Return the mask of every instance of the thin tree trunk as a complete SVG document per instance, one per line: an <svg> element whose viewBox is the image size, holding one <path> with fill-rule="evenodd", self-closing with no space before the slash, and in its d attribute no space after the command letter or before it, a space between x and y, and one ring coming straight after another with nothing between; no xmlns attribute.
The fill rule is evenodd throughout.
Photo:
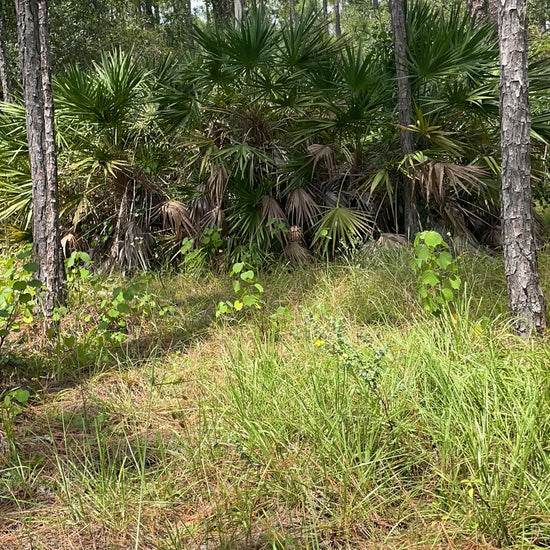
<svg viewBox="0 0 550 550"><path fill-rule="evenodd" d="M501 0L487 0L487 11L489 19L496 27L499 23L499 5Z"/></svg>
<svg viewBox="0 0 550 550"><path fill-rule="evenodd" d="M52 63L49 38L50 34L49 30L47 0L38 0L38 24L40 44L42 83L44 106L44 137L46 169L48 210L52 218L51 225L48 236L49 240L49 246L52 256L52 260L56 265L56 272L61 279L61 289L64 289L65 281L64 261L59 232L59 208L58 185L57 153L53 94L51 72Z"/></svg>
<svg viewBox="0 0 550 550"><path fill-rule="evenodd" d="M4 102L12 102L12 88L9 76L9 66L6 47L6 29L3 1L0 0L0 82L2 90L2 97Z"/></svg>
<svg viewBox="0 0 550 550"><path fill-rule="evenodd" d="M234 9L233 5L232 0L211 0L213 16L215 25L222 25L226 24L232 20L234 13Z"/></svg>
<svg viewBox="0 0 550 550"><path fill-rule="evenodd" d="M239 23L242 19L243 13L243 9L242 0L234 0L234 12L235 24Z"/></svg>
<svg viewBox="0 0 550 550"><path fill-rule="evenodd" d="M377 10L379 7L379 1L377 0L372 0L372 5L375 10Z"/></svg>
<svg viewBox="0 0 550 550"><path fill-rule="evenodd" d="M510 311L517 333L526 338L535 332L542 333L546 330L545 300L542 293L539 275L534 230L532 197L530 179L530 112L528 99L526 5L526 0L501 0L499 18L499 34L501 71L500 82L501 147L502 155L502 177L500 194L501 206L501 217L505 270L507 282Z"/></svg>
<svg viewBox="0 0 550 550"><path fill-rule="evenodd" d="M150 28L154 27L155 23L155 19L152 2L151 0L146 0L143 9L146 20L147 21L145 23L146 27Z"/></svg>
<svg viewBox="0 0 550 550"><path fill-rule="evenodd" d="M45 105L49 102L44 96L51 93L50 69L47 65L50 50L43 51L43 45L48 42L47 23L47 14L45 8L45 0L16 0L18 35L21 59L26 115L27 135L32 182L33 207L32 218L33 240L33 254L39 267L37 277L46 287L41 299L45 315L51 316L56 305L64 302L64 292L61 257L61 249L58 222L57 186L55 162L55 136L52 132L53 128L53 104Z"/></svg>
<svg viewBox="0 0 550 550"><path fill-rule="evenodd" d="M339 0L334 0L333 8L334 8L335 31L336 36L339 37L341 36L341 31L340 10L340 5Z"/></svg>
<svg viewBox="0 0 550 550"><path fill-rule="evenodd" d="M412 133L404 129L412 123L412 97L408 69L406 63L406 44L405 9L404 0L390 0L390 12L395 54L396 71L398 98L398 120L401 128L400 135L400 143L403 156L411 155L414 151L414 145ZM414 239L415 234L421 230L420 220L417 208L417 203L414 183L407 175L401 174L401 181L403 189L403 202L405 234L409 240Z"/></svg>
<svg viewBox="0 0 550 550"><path fill-rule="evenodd" d="M466 0L466 9L472 18L482 21L489 21L496 25L498 24L498 14L499 6L498 4L499 0Z"/></svg>
<svg viewBox="0 0 550 550"><path fill-rule="evenodd" d="M296 23L296 7L295 0L290 0L290 18L292 26L294 27Z"/></svg>
<svg viewBox="0 0 550 550"><path fill-rule="evenodd" d="M189 44L192 48L194 46L193 29L193 18L192 5L191 0L186 0L186 18L189 40ZM208 6L208 2L204 5ZM208 21L208 16L207 19Z"/></svg>
<svg viewBox="0 0 550 550"><path fill-rule="evenodd" d="M325 29L328 33L328 0L322 0L322 1L323 20Z"/></svg>
<svg viewBox="0 0 550 550"><path fill-rule="evenodd" d="M485 17L487 13L487 0L466 0L466 7L467 11L472 18Z"/></svg>

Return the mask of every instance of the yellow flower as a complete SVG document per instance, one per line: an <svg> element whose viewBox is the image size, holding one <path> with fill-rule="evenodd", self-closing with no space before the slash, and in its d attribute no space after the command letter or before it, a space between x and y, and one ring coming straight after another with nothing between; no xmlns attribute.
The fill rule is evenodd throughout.
<svg viewBox="0 0 550 550"><path fill-rule="evenodd" d="M315 346L318 347L319 347L323 346L325 342L321 339L317 339L315 342Z"/></svg>

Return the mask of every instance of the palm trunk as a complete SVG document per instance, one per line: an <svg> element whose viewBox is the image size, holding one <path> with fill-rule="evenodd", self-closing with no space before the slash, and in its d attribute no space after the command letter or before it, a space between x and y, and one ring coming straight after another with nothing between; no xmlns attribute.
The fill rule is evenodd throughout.
<svg viewBox="0 0 550 550"><path fill-rule="evenodd" d="M406 63L406 44L405 9L404 0L390 0L390 10L395 56L398 99L398 120L401 128L400 135L400 145L403 156L410 156L414 151L414 145L412 133L404 129L412 123L412 97L408 69ZM417 203L414 182L403 173L401 179L403 190L403 203L405 234L409 240L414 239L415 234L421 230L420 220L417 208Z"/></svg>
<svg viewBox="0 0 550 550"><path fill-rule="evenodd" d="M118 211L114 235L109 254L115 263L115 264L124 265L124 246L125 236L130 220L131 215L130 182L124 174L118 174L114 181L114 200L118 207Z"/></svg>
<svg viewBox="0 0 550 550"><path fill-rule="evenodd" d="M519 335L526 338L535 332L542 333L546 330L545 300L541 289L534 232L533 211L530 177L530 113L528 97L526 6L526 0L502 0L499 15L499 35L501 72L500 85L501 147L502 156L500 201L504 257L510 312Z"/></svg>
<svg viewBox="0 0 550 550"><path fill-rule="evenodd" d="M32 218L33 240L33 255L39 267L37 275L45 287L41 302L45 315L51 316L56 305L64 302L64 293L58 220L57 189L55 147L55 137L52 133L53 127L53 105L45 99L45 94L51 93L50 69L47 65L49 58L49 48L44 51L44 45L48 43L46 0L16 0L18 36L20 50L26 114L27 135L32 182L33 207Z"/></svg>

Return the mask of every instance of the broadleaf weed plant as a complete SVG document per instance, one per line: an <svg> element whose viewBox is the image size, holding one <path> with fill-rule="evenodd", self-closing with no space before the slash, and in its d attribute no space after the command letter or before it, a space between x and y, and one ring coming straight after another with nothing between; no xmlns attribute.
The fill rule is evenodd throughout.
<svg viewBox="0 0 550 550"><path fill-rule="evenodd" d="M23 325L32 323L34 316L33 312L35 305L34 298L38 289L42 288L42 283L33 276L39 267L34 263L30 262L31 253L30 249L26 249L5 260L0 268L0 352L11 334L19 332Z"/></svg>
<svg viewBox="0 0 550 550"><path fill-rule="evenodd" d="M239 312L244 309L254 308L261 309L261 296L264 292L264 288L258 281L257 276L252 267L244 262L238 262L232 265L230 273L233 290L236 296L236 300L221 301L218 303L216 311L216 318Z"/></svg>
<svg viewBox="0 0 550 550"><path fill-rule="evenodd" d="M414 242L414 258L411 263L412 268L418 278L418 290L423 308L437 316L441 316L444 310L455 305L457 298L457 293L461 285L461 280L457 272L457 265L447 245L440 234L434 231L424 231L416 235Z"/></svg>
<svg viewBox="0 0 550 550"><path fill-rule="evenodd" d="M102 348L106 345L121 345L128 339L130 320L137 318L149 318L155 315L162 317L174 313L174 306L162 304L157 296L147 291L143 281L136 279L110 289L106 278L93 273L93 263L88 254L84 252L73 252L66 262L67 282L71 300L76 307L59 307L54 314L54 321L58 322L65 317L72 315L71 332L64 331L50 336L58 338L58 354L63 347L74 352L78 364L88 363L94 356L98 348ZM90 295L102 297L96 308L89 308Z"/></svg>

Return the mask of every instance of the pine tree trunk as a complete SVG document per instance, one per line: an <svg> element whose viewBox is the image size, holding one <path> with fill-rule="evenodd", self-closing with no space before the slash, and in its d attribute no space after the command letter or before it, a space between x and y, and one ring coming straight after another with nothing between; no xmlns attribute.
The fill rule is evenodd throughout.
<svg viewBox="0 0 550 550"><path fill-rule="evenodd" d="M339 37L341 36L341 31L340 10L340 5L339 0L334 0L333 8L334 10L335 32L336 36Z"/></svg>
<svg viewBox="0 0 550 550"><path fill-rule="evenodd" d="M212 9L214 20L215 25L219 26L223 26L232 20L234 15L234 8L232 0L211 0Z"/></svg>
<svg viewBox="0 0 550 550"><path fill-rule="evenodd" d="M194 47L193 29L194 31L193 24L193 18L192 5L191 0L186 0L186 4L185 15L188 33L188 38L190 47ZM208 2L204 5L208 6Z"/></svg>
<svg viewBox="0 0 550 550"><path fill-rule="evenodd" d="M49 48L44 52L42 46L48 42L47 26L41 28L41 25L47 25L45 0L16 0L18 36L21 60L26 116L27 135L32 182L33 209L32 214L33 246L33 254L39 266L37 277L46 286L41 301L44 312L47 316L51 316L56 305L64 302L64 291L58 216L55 141L53 130L53 104L51 100L50 69L47 65L49 58ZM44 98L49 94L50 99Z"/></svg>
<svg viewBox="0 0 550 550"><path fill-rule="evenodd" d="M546 328L545 301L542 293L539 275L534 230L532 197L530 179L530 114L528 96L526 6L527 0L501 0L499 16L499 34L501 71L500 82L500 107L501 125L502 177L500 195L504 258L510 309L516 331L524 338L536 332L541 334Z"/></svg>
<svg viewBox="0 0 550 550"><path fill-rule="evenodd" d="M498 4L499 0L466 0L466 9L472 18L482 21L489 21L496 25L498 24L498 14L499 6Z"/></svg>
<svg viewBox="0 0 550 550"><path fill-rule="evenodd" d="M66 282L65 278L64 261L59 232L59 208L58 185L57 154L54 107L51 72L52 63L50 47L47 0L38 0L38 23L41 59L41 71L44 106L44 140L45 151L48 211L51 218L47 236L49 240L48 247L52 255L52 261L55 265L53 269L55 273L56 283L59 287L57 301L64 302L65 298L63 294Z"/></svg>
<svg viewBox="0 0 550 550"><path fill-rule="evenodd" d="M6 47L6 29L3 0L0 0L0 82L2 90L2 97L3 101L8 102L12 101L11 83L9 77L9 66Z"/></svg>
<svg viewBox="0 0 550 550"><path fill-rule="evenodd" d="M466 0L466 7L467 11L472 18L477 18L478 16L485 17L487 13L487 0Z"/></svg>
<svg viewBox="0 0 550 550"><path fill-rule="evenodd" d="M390 12L395 55L398 98L398 117L399 125L403 128L409 126L412 121L412 97L408 69L406 63L406 45L405 8L404 0L390 0ZM414 239L415 234L421 230L420 218L418 213L415 189L413 181L402 173L401 178L403 193L403 203L405 234L409 240ZM414 145L412 132L402 129L400 133L400 143L403 156L411 155L414 151Z"/></svg>

